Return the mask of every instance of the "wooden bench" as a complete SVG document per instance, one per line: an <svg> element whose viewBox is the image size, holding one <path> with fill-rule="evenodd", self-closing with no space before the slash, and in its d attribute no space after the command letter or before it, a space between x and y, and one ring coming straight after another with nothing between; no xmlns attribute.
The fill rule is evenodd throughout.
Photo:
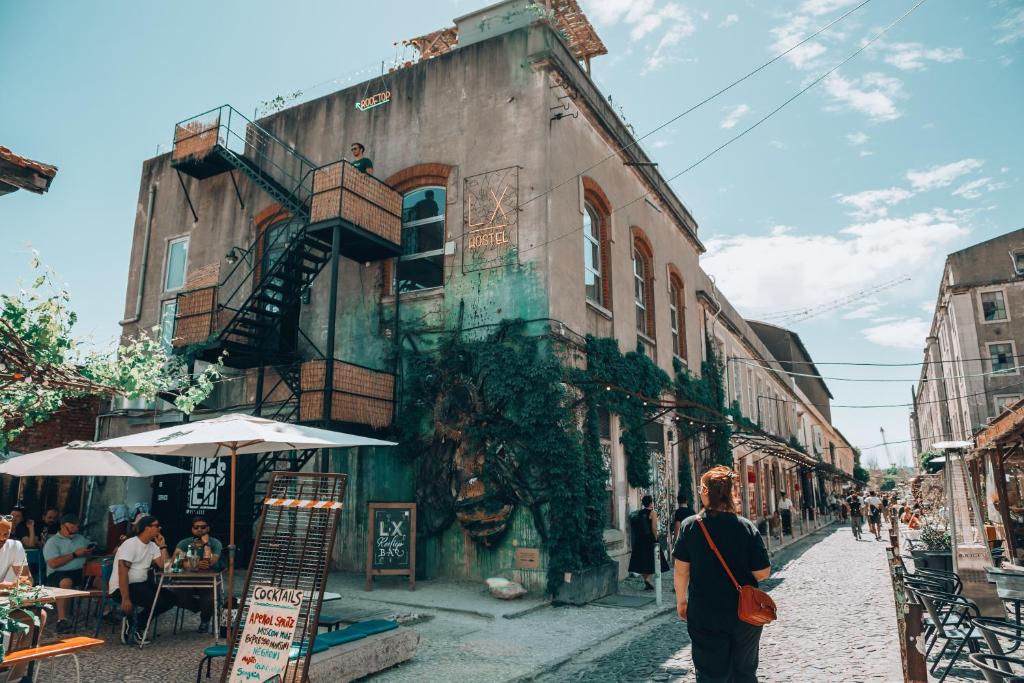
<svg viewBox="0 0 1024 683"><path fill-rule="evenodd" d="M51 644L17 650L6 654L0 665L0 670L11 668L18 664L36 662L57 657L70 656L74 659L76 671L76 681L80 682L80 671L77 656L78 652L103 645L104 641L99 639L86 637L74 637Z"/></svg>

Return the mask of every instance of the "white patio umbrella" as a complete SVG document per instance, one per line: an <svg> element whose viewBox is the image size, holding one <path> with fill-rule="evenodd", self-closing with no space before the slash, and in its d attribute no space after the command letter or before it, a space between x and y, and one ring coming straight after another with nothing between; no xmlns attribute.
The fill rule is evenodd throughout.
<svg viewBox="0 0 1024 683"><path fill-rule="evenodd" d="M0 463L0 473L18 477L47 476L103 476L135 478L188 473L185 470L133 454L96 450L86 450L74 443L70 445L21 455Z"/></svg>
<svg viewBox="0 0 1024 683"><path fill-rule="evenodd" d="M83 447L144 454L191 457L230 457L230 507L228 593L233 599L233 583L235 546L236 456L280 451L363 446L395 446L392 442L272 420L244 414L228 414L220 417L115 438L89 444Z"/></svg>

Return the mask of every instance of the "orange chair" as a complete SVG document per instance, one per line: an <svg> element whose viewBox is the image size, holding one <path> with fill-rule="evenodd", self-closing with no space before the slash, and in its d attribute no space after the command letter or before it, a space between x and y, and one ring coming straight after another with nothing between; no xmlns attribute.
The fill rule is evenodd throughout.
<svg viewBox="0 0 1024 683"><path fill-rule="evenodd" d="M71 656L74 660L76 671L76 681L80 683L80 669L77 657L78 652L103 645L104 641L98 639L85 637L74 637L51 644L32 648L17 650L6 654L0 665L0 670L10 668L19 663L38 662L48 659L54 659L58 657Z"/></svg>

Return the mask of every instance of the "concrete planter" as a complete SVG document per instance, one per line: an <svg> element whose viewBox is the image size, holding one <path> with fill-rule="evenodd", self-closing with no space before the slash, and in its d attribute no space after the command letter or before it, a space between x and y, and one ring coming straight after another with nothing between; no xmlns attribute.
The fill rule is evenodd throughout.
<svg viewBox="0 0 1024 683"><path fill-rule="evenodd" d="M916 550L911 553L916 567L948 571L953 571L952 555L950 551L922 551Z"/></svg>
<svg viewBox="0 0 1024 683"><path fill-rule="evenodd" d="M618 592L618 563L610 562L605 564L572 572L567 583L563 583L557 591L553 599L554 604L568 604L580 606L614 593Z"/></svg>

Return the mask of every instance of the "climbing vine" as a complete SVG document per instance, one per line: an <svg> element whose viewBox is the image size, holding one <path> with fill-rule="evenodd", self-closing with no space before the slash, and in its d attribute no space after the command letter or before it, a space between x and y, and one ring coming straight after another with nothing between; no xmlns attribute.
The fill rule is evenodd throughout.
<svg viewBox="0 0 1024 683"><path fill-rule="evenodd" d="M709 342L706 346L706 358L701 365L701 377L695 377L678 359L674 360L675 379L672 386L681 402L693 402L697 407L683 409L678 424L681 437L692 438L703 433L709 453L707 460L713 465L734 466L730 439L733 430L721 417L728 414L740 415L737 406L727 407L723 375L723 368L713 344ZM710 429L706 424L710 422L714 424Z"/></svg>
<svg viewBox="0 0 1024 683"><path fill-rule="evenodd" d="M659 406L643 398L657 398L672 385L668 375L639 349L625 354L620 353L616 339L610 338L599 338L589 335L586 338L587 370L574 373L577 383L592 390L597 406L619 416L620 426L620 438L626 459L627 482L633 487L646 488L651 485L650 455L646 439L644 427L656 418Z"/></svg>
<svg viewBox="0 0 1024 683"><path fill-rule="evenodd" d="M566 573L609 561L603 543L607 471L600 450L595 401L565 381L568 374L545 337L527 336L522 321L507 321L483 339L467 339L457 333L447 337L435 351L413 354L406 365L404 398L396 421L404 454L414 462L422 522L421 535L439 535L456 520L477 541L488 547L499 542L517 505L529 508L548 554L548 588L554 593Z"/></svg>

